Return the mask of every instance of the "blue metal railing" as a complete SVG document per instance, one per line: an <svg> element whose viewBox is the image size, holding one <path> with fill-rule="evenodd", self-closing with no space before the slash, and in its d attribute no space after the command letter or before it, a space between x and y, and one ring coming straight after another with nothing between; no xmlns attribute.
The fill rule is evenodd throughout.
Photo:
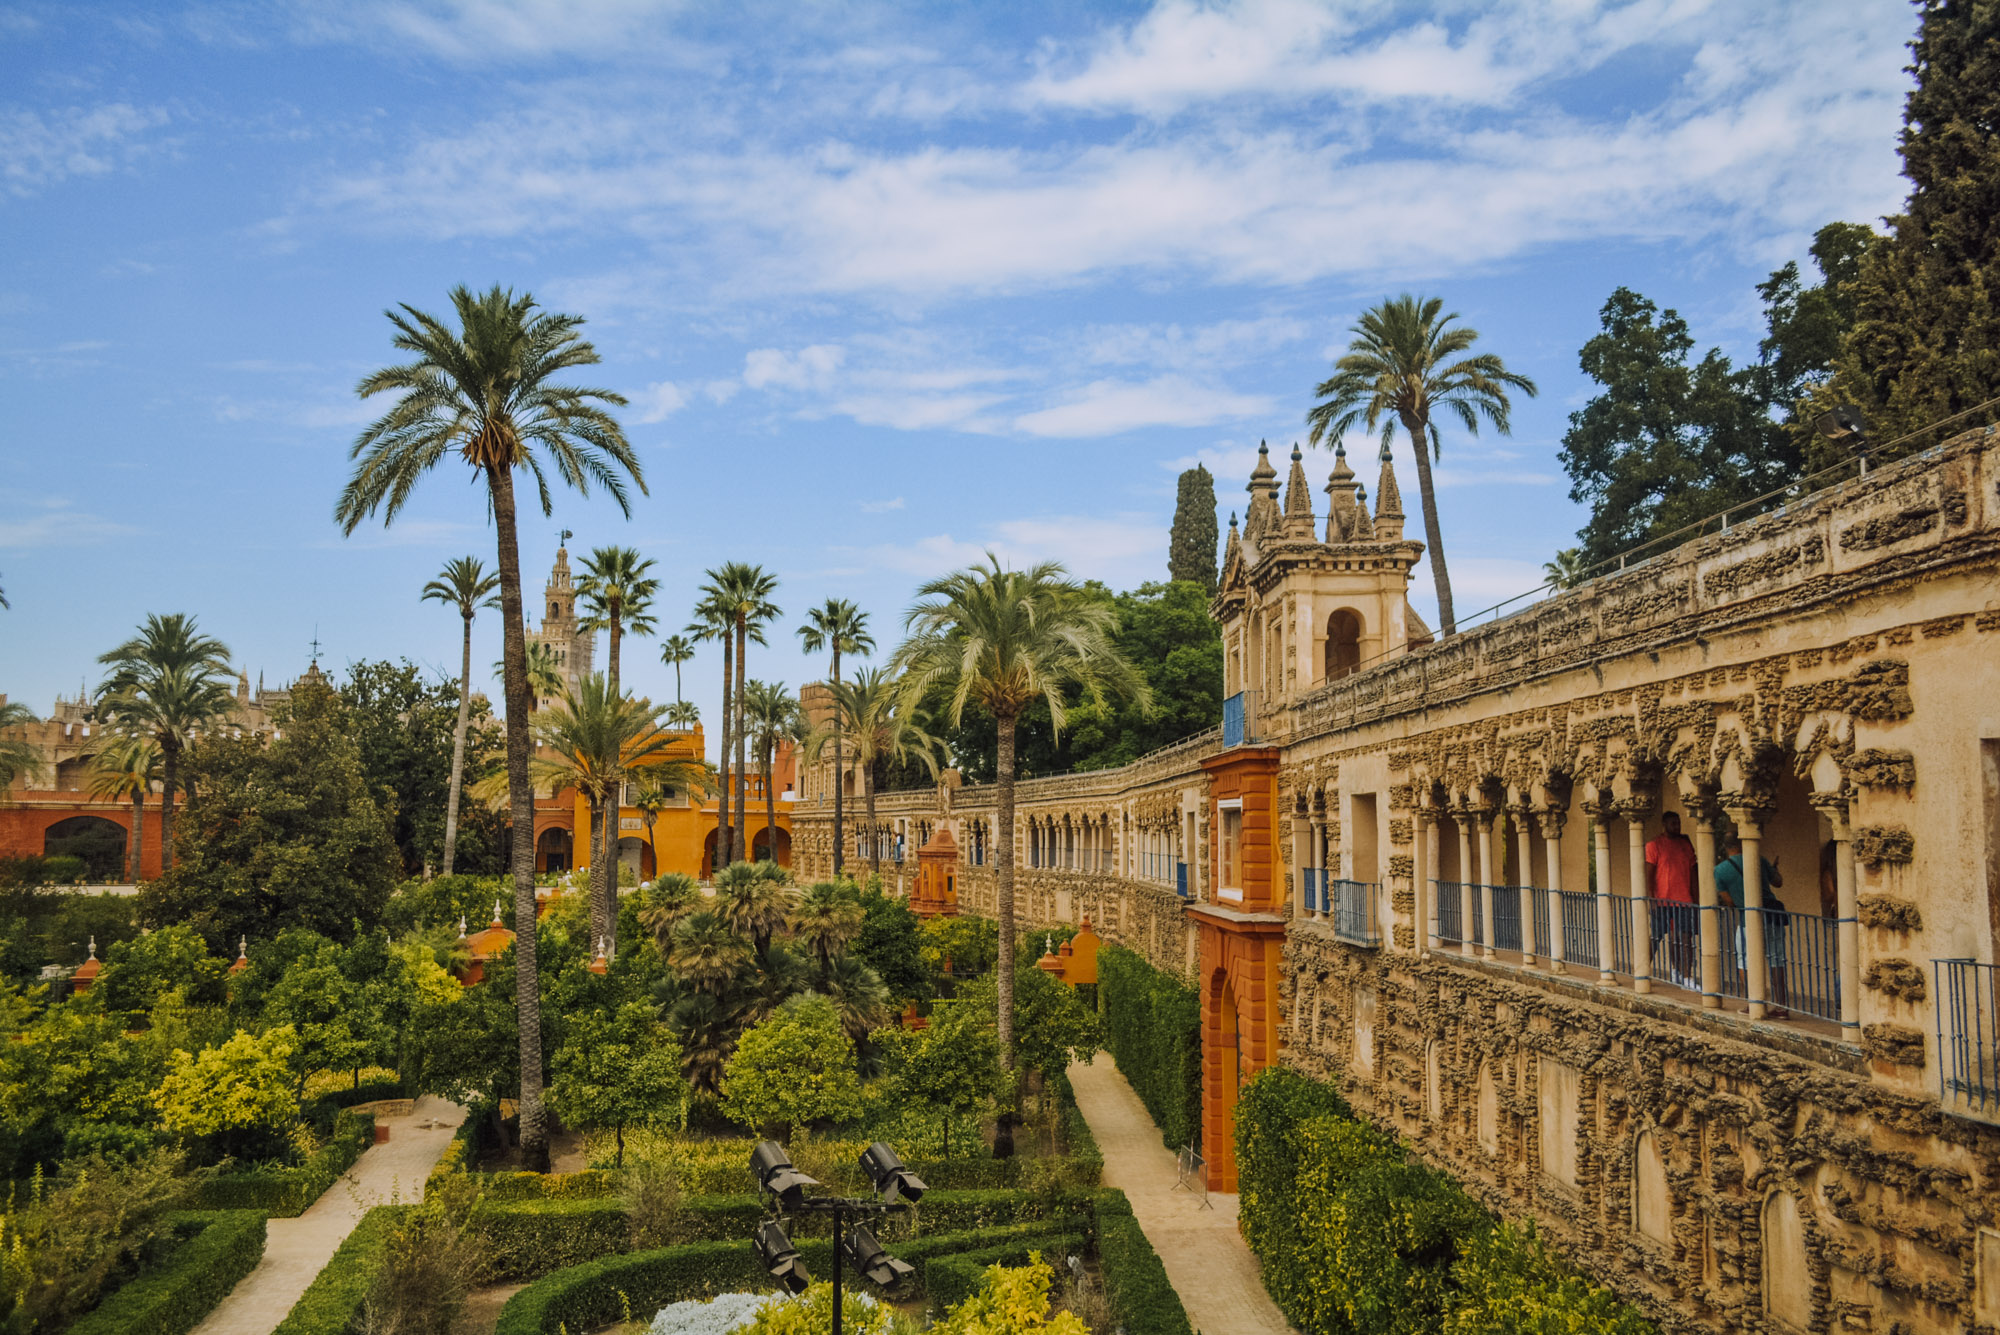
<svg viewBox="0 0 2000 1335"><path fill-rule="evenodd" d="M1699 926L1700 910L1695 904L1655 899L1650 901L1652 950L1649 959L1649 973L1654 980L1691 991L1700 991L1699 964L1700 947Z"/></svg>
<svg viewBox="0 0 2000 1335"><path fill-rule="evenodd" d="M1436 932L1441 944L1460 945L1465 941L1461 894L1462 883L1433 880Z"/></svg>
<svg viewBox="0 0 2000 1335"><path fill-rule="evenodd" d="M1359 946L1380 947L1381 938L1376 912L1379 885L1342 879L1331 881L1332 916L1336 938Z"/></svg>
<svg viewBox="0 0 2000 1335"><path fill-rule="evenodd" d="M1941 1104L1949 1112L1990 1121L2000 1120L2000 966L1979 963L1969 958L1933 959Z"/></svg>
<svg viewBox="0 0 2000 1335"><path fill-rule="evenodd" d="M1716 917L1719 956L1718 995L1743 1001L1748 999L1747 952L1743 909L1719 905L1711 911Z"/></svg>
<svg viewBox="0 0 2000 1335"><path fill-rule="evenodd" d="M1260 738L1258 723L1258 691L1242 691L1225 699L1223 703L1223 747L1228 748L1257 742Z"/></svg>
<svg viewBox="0 0 2000 1335"><path fill-rule="evenodd" d="M1494 923L1493 942L1495 949L1520 952L1523 947L1520 887L1511 885L1493 885L1491 889Z"/></svg>
<svg viewBox="0 0 2000 1335"><path fill-rule="evenodd" d="M1838 919L1766 906L1764 912L1768 981L1767 993L1770 1005L1838 1023L1840 1016L1837 931Z"/></svg>
<svg viewBox="0 0 2000 1335"><path fill-rule="evenodd" d="M1176 862L1176 887L1180 897L1187 898L1189 893L1188 884L1188 865L1184 862Z"/></svg>
<svg viewBox="0 0 2000 1335"><path fill-rule="evenodd" d="M1551 897L1558 901L1563 937L1563 956L1565 964L1592 970L1601 969L1600 943L1595 897L1588 892L1568 891L1550 891Z"/></svg>

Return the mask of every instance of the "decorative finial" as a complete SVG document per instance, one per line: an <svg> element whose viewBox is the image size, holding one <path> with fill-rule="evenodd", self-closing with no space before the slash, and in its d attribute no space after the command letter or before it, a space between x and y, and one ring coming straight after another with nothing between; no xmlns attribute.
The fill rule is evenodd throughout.
<svg viewBox="0 0 2000 1335"><path fill-rule="evenodd" d="M1291 453L1291 458L1294 462L1298 462L1302 460L1302 456L1300 448L1297 442L1295 442Z"/></svg>
<svg viewBox="0 0 2000 1335"><path fill-rule="evenodd" d="M468 934L468 924L466 918L462 913L460 923L460 939L465 939Z"/></svg>
<svg viewBox="0 0 2000 1335"><path fill-rule="evenodd" d="M1238 527L1238 518L1236 512L1232 511L1229 518L1229 525L1232 529Z"/></svg>
<svg viewBox="0 0 2000 1335"><path fill-rule="evenodd" d="M1380 461L1385 462L1390 462L1392 458L1390 443L1385 439L1382 445L1379 456Z"/></svg>
<svg viewBox="0 0 2000 1335"><path fill-rule="evenodd" d="M572 531L566 528L560 531L559 542L559 549L566 547L566 541L574 535Z"/></svg>
<svg viewBox="0 0 2000 1335"><path fill-rule="evenodd" d="M90 936L88 948L89 952L89 958L95 960L95 943L94 934Z"/></svg>
<svg viewBox="0 0 2000 1335"><path fill-rule="evenodd" d="M1268 453L1268 442L1260 439L1259 453L1267 455Z"/></svg>
<svg viewBox="0 0 2000 1335"><path fill-rule="evenodd" d="M239 943L239 959L247 958L247 934L240 938Z"/></svg>
<svg viewBox="0 0 2000 1335"><path fill-rule="evenodd" d="M497 897L494 903L493 921L494 925L503 925L501 914L500 900Z"/></svg>

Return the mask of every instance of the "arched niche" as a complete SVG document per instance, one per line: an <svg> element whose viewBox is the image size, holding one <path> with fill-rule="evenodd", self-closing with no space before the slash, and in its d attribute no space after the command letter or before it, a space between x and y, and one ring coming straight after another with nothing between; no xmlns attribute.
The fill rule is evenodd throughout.
<svg viewBox="0 0 2000 1335"><path fill-rule="evenodd" d="M1442 1122L1444 1110L1442 1059L1441 1045L1437 1039L1426 1041L1424 1059L1425 1099L1428 1116L1433 1122Z"/></svg>
<svg viewBox="0 0 2000 1335"><path fill-rule="evenodd" d="M1632 1225L1641 1236L1663 1244L1670 1243L1672 1210L1664 1162L1657 1131L1649 1127L1637 1137L1634 1146L1632 1181Z"/></svg>
<svg viewBox="0 0 2000 1335"><path fill-rule="evenodd" d="M1499 1105L1497 1083L1491 1062L1482 1062L1477 1077L1475 1123L1475 1133L1478 1144L1489 1154L1497 1154L1499 1150Z"/></svg>
<svg viewBox="0 0 2000 1335"><path fill-rule="evenodd" d="M1580 1099L1580 1073L1572 1066L1547 1058L1540 1058L1538 1065L1539 1148L1542 1171L1557 1182L1572 1188L1577 1185L1578 1135Z"/></svg>
<svg viewBox="0 0 2000 1335"><path fill-rule="evenodd" d="M1327 622L1324 655L1324 674L1327 681L1335 680L1357 671L1361 660L1361 642L1364 626L1361 618L1353 609L1341 608L1331 612Z"/></svg>
<svg viewBox="0 0 2000 1335"><path fill-rule="evenodd" d="M1352 994L1354 1007L1352 1065L1356 1072L1363 1076L1372 1076L1375 1069L1375 1041L1374 1028L1377 1011L1377 994L1373 988L1356 987Z"/></svg>
<svg viewBox="0 0 2000 1335"><path fill-rule="evenodd" d="M1813 1282L1807 1257L1805 1228L1798 1200L1788 1192L1780 1190L1767 1197L1761 1215L1763 1300L1766 1313L1786 1328L1803 1332L1811 1326Z"/></svg>

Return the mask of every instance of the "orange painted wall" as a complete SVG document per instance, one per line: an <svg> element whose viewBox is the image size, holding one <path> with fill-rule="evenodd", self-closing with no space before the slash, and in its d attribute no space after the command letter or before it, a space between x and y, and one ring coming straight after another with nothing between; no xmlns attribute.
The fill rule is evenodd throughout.
<svg viewBox="0 0 2000 1335"><path fill-rule="evenodd" d="M128 832L131 827L131 808L128 802L95 801L80 791L7 790L0 808L0 857L39 857L43 854L46 829L72 816L87 815L109 820ZM159 876L161 869L161 808L157 796L145 806L141 874L144 879Z"/></svg>
<svg viewBox="0 0 2000 1335"><path fill-rule="evenodd" d="M1266 748L1237 748L1202 762L1211 775L1213 796L1218 805L1210 811L1209 870L1210 884L1221 887L1222 801L1240 800L1242 804L1241 875L1242 902L1228 901L1230 906L1248 911L1274 911L1282 901L1282 875L1275 858L1278 773L1278 751Z"/></svg>

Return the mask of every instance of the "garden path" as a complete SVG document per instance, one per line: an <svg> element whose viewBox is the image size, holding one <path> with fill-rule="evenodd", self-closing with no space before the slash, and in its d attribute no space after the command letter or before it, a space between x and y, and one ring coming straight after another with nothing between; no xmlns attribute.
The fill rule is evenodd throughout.
<svg viewBox="0 0 2000 1335"><path fill-rule="evenodd" d="M421 1199L427 1176L448 1147L466 1111L454 1103L426 1095L417 1099L411 1114L377 1122L390 1128L388 1141L368 1147L349 1172L297 1218L269 1220L265 1253L258 1267L239 1284L195 1330L194 1335L270 1335L368 1210L393 1198L411 1202Z"/></svg>
<svg viewBox="0 0 2000 1335"><path fill-rule="evenodd" d="M1209 1193L1210 1209L1201 1209L1199 1194L1173 1188L1177 1175L1176 1155L1162 1144L1158 1129L1108 1053L1099 1053L1091 1064L1074 1063L1067 1069L1079 1106L1104 1157L1104 1184L1126 1193L1137 1221L1160 1257L1198 1335L1286 1335L1290 1328L1262 1285L1258 1263L1238 1232L1238 1197L1234 1194Z"/></svg>

